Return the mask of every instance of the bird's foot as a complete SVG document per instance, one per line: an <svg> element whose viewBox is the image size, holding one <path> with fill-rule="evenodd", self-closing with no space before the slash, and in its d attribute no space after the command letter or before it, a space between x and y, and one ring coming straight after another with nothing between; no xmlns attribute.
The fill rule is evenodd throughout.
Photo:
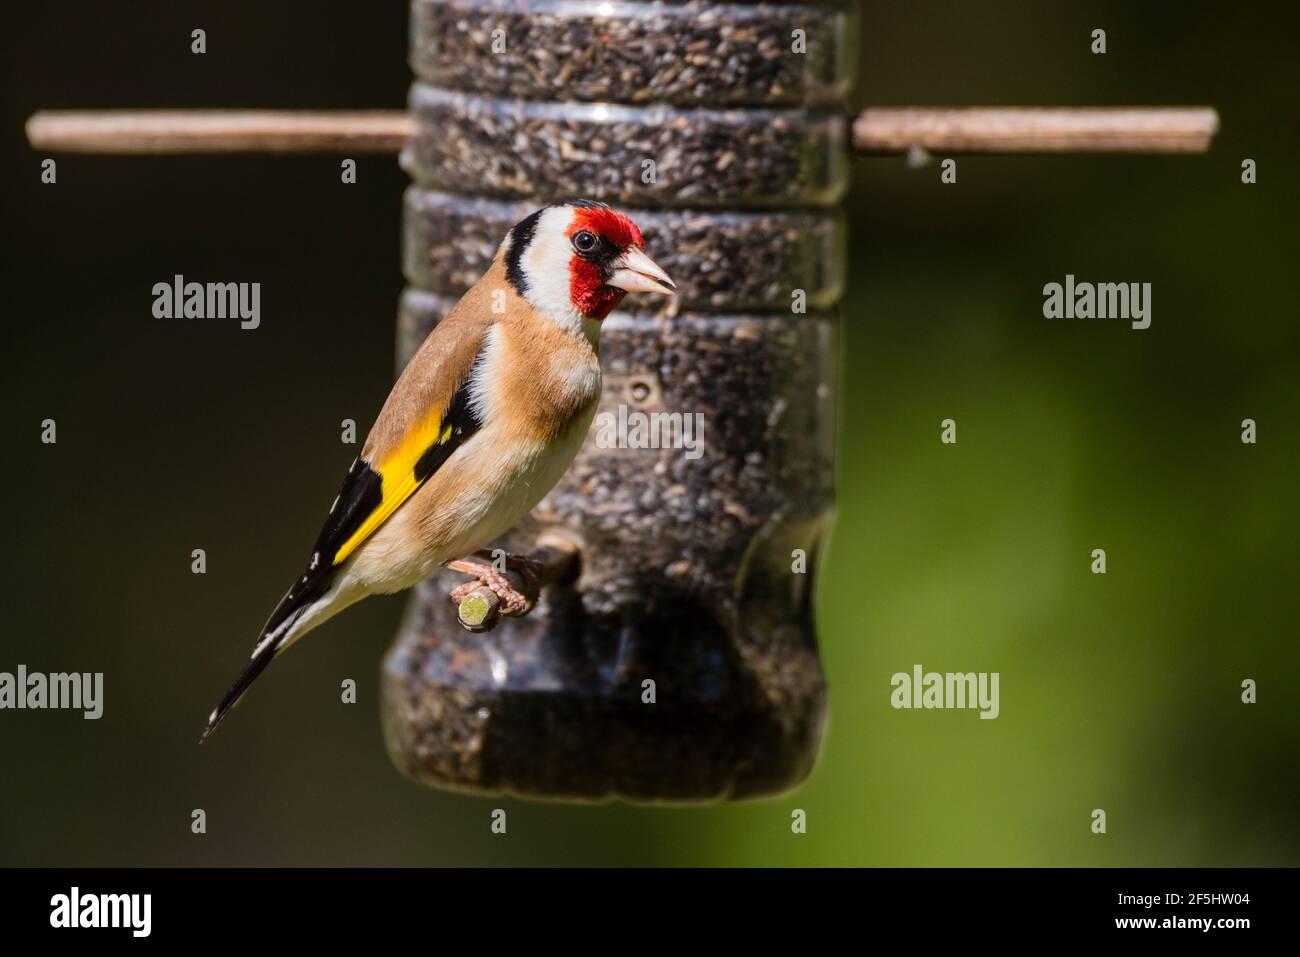
<svg viewBox="0 0 1300 957"><path fill-rule="evenodd" d="M491 561L481 561L458 560L446 563L448 568L461 573L473 576L474 580L464 583L452 590L449 597L458 606L473 592L484 586L495 594L500 603L500 614L506 616L516 616L528 613L537 597L541 575L540 563L524 556L507 554L504 559L505 572L499 571Z"/></svg>

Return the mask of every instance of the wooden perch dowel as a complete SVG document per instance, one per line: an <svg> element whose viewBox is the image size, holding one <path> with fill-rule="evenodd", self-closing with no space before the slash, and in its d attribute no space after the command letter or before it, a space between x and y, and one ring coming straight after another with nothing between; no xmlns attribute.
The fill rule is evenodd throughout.
<svg viewBox="0 0 1300 957"><path fill-rule="evenodd" d="M117 110L109 111L43 111L32 114L25 127L32 147L57 152L140 154L174 154L263 152L280 153L323 152L397 153L410 135L413 123L406 111L371 111L357 112L238 110Z"/></svg>
<svg viewBox="0 0 1300 957"><path fill-rule="evenodd" d="M951 109L871 108L858 115L852 122L852 142L855 152L867 154L889 154L917 149L948 153L1060 153L1083 152L1152 153L1193 153L1207 151L1218 128L1218 115L1212 108L957 108Z"/></svg>
<svg viewBox="0 0 1300 957"><path fill-rule="evenodd" d="M897 154L919 149L950 153L1058 153L1081 152L1186 153L1205 152L1218 128L1218 115L1212 108L870 108L852 120L852 149L863 154ZM124 110L120 111L41 111L27 121L28 140L34 148L51 152L154 154L266 152L397 153L413 131L414 121L405 111L366 111L362 112L201 110L189 111Z"/></svg>
<svg viewBox="0 0 1300 957"><path fill-rule="evenodd" d="M572 540L557 534L541 535L535 549L524 557L534 573L526 576L513 569L507 569L503 574L511 585L527 599L527 607L517 614L528 614L543 587L572 579L578 571L578 548ZM449 597L458 608L458 621L465 630L476 633L486 632L495 627L503 616L501 601L497 594L484 584L471 589L463 586L454 590ZM476 561L461 560L448 563L448 568L466 574L475 574Z"/></svg>

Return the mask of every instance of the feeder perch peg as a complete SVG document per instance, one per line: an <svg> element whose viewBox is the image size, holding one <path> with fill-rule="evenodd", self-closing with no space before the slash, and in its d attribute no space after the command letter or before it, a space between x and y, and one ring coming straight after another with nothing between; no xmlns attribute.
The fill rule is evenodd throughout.
<svg viewBox="0 0 1300 957"><path fill-rule="evenodd" d="M578 574L578 546L572 541L557 532L542 536L535 551L526 556L507 556L490 552L478 554L480 561L460 560L449 563L449 569L478 578L484 574L484 566L492 568L505 579L514 591L524 597L525 605L514 612L504 609L500 595L490 587L477 581L468 582L452 590L448 597L458 610L458 620L462 628L471 633L480 634L494 629L503 616L522 616L531 611L539 596L541 588L554 584L569 584ZM505 557L508 565L503 569L493 567L499 557Z"/></svg>

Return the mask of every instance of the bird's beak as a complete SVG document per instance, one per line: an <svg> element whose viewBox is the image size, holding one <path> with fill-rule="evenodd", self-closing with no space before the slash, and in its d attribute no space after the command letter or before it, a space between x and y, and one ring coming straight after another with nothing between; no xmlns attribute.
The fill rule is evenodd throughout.
<svg viewBox="0 0 1300 957"><path fill-rule="evenodd" d="M628 248L624 254L614 263L616 269L606 284L631 292L644 292L674 295L677 288L665 271L639 249L633 246Z"/></svg>

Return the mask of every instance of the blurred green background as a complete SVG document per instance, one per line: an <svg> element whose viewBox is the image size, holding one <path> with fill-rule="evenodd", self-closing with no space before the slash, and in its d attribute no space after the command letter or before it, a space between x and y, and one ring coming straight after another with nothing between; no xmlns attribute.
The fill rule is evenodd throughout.
<svg viewBox="0 0 1300 957"><path fill-rule="evenodd" d="M1216 105L1224 128L1207 157L961 158L956 186L898 159L857 160L851 199L851 282L844 302L838 517L819 588L819 634L833 705L821 762L800 790L769 802L695 809L567 806L446 795L409 784L387 763L377 720L378 665L405 599L374 599L349 612L272 671L219 736L199 749L196 732L312 538L327 504L352 453L338 448L338 420L369 421L390 387L402 176L391 157L362 159L358 186L340 189L334 158L60 158L58 186L44 187L20 124L37 107L187 106L398 107L405 101L405 9L299 3L196 10L143 2L121 21L89 3L6 10L4 200L6 605L0 667L106 672L106 717L94 723L68 712L0 712L0 864L352 864L1293 865L1300 861L1296 548L1300 339L1296 324L1297 104L1294 7L1225 3L1031 5L1003 2L867 4L862 14L857 105ZM150 321L151 283L175 273L263 282L260 330ZM928 669L1001 672L1001 716L891 709L889 676L919 663ZM1152 282L1153 325L1042 319L1042 286L1069 273L1083 280ZM192 27L208 29L209 54L187 52ZM358 681L360 704L339 705L339 681ZM58 420L58 446L39 445L39 422ZM487 815L505 806L510 833L493 837ZM208 575L189 573L192 547L207 548ZM1240 184L1242 158L1259 162L1259 185ZM1109 574L1089 574L1094 547L1108 550ZM939 443L940 420L958 421L958 445ZM1259 444L1240 443L1242 418L1258 420ZM1088 35L1106 28L1110 52L1092 56ZM190 834L190 810L207 810L208 834ZM1092 808L1107 810L1108 834L1089 832ZM1259 703L1239 703L1245 677L1258 681ZM791 809L808 812L808 834L791 834Z"/></svg>

